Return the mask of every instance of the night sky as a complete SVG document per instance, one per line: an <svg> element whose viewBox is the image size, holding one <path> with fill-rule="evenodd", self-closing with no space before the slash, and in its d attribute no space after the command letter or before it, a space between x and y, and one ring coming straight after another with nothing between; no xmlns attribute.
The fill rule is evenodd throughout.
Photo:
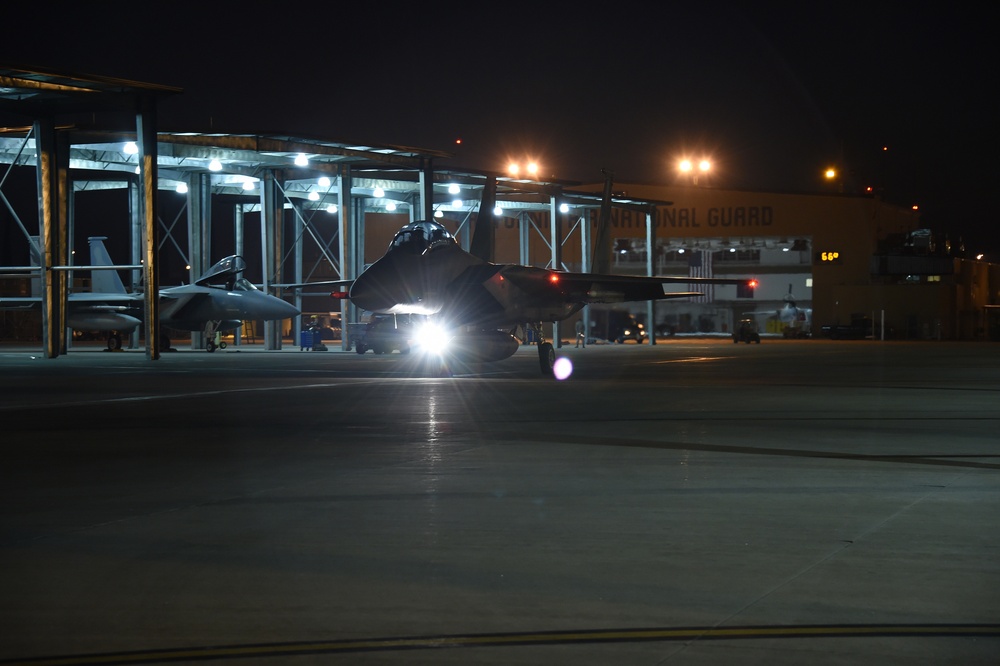
<svg viewBox="0 0 1000 666"><path fill-rule="evenodd" d="M823 191L822 169L831 163L841 168L845 192L874 186L889 203L920 206L925 226L963 240L970 251L1000 252L1000 222L988 199L1000 178L995 67L1000 59L986 10L934 3L910 3L875 9L859 3L659 3L612 2L590 8L580 3L330 3L90 3L83 9L43 2L6 9L0 62L177 86L185 92L161 104L159 125L166 130L284 133L348 142L401 145L447 151L455 156L441 165L503 170L508 159L537 158L546 177L598 183L603 168L613 170L617 182L672 183L677 177L675 162L684 153L713 159L712 186L790 192Z"/></svg>

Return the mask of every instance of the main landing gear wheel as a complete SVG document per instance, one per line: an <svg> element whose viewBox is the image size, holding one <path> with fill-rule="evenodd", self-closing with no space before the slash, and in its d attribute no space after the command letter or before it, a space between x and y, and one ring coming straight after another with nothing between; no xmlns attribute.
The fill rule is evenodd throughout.
<svg viewBox="0 0 1000 666"><path fill-rule="evenodd" d="M550 376L554 375L555 353L552 343L545 342L538 345L539 362L541 371L543 375Z"/></svg>
<svg viewBox="0 0 1000 666"><path fill-rule="evenodd" d="M113 334L115 333L109 335L107 342L107 347L109 351L116 351L121 349L122 345L122 341L121 337L117 334Z"/></svg>

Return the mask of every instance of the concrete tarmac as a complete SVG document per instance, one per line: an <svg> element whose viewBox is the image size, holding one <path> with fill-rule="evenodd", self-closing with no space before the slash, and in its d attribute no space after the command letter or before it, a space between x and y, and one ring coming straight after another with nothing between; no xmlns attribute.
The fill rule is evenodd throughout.
<svg viewBox="0 0 1000 666"><path fill-rule="evenodd" d="M559 349L575 368L565 381L541 378L534 347L502 362L441 375L412 356L261 350L250 345L213 353L180 351L149 362L142 351L104 352L80 349L53 360L26 349L0 348L0 663L73 664L227 661L254 664L921 664L1000 664L1000 347L996 343L768 341L753 346L717 339Z"/></svg>

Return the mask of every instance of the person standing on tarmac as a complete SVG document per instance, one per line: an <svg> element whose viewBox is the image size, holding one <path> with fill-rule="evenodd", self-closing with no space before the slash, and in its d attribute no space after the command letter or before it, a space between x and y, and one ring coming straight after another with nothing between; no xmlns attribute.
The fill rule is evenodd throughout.
<svg viewBox="0 0 1000 666"><path fill-rule="evenodd" d="M582 317L576 321L575 327L576 335L576 347L578 348L582 345L585 349L586 345L585 327Z"/></svg>

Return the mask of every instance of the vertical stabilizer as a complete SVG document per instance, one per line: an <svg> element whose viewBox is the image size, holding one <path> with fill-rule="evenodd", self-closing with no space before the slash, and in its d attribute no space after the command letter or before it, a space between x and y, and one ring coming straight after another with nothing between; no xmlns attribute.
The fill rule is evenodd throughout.
<svg viewBox="0 0 1000 666"><path fill-rule="evenodd" d="M611 204L613 181L613 173L604 169L605 182L597 227L594 238L593 255L591 265L592 272L602 274L609 274L611 266Z"/></svg>
<svg viewBox="0 0 1000 666"><path fill-rule="evenodd" d="M496 195L497 181L495 177L488 177L485 182L469 252L474 256L490 263L494 260L494 238L495 232L493 220L496 203Z"/></svg>
<svg viewBox="0 0 1000 666"><path fill-rule="evenodd" d="M93 270L91 274L91 292L98 293L123 294L127 293L123 283L116 270ZM114 265L104 244L105 237L88 237L91 265L96 266L110 266Z"/></svg>

